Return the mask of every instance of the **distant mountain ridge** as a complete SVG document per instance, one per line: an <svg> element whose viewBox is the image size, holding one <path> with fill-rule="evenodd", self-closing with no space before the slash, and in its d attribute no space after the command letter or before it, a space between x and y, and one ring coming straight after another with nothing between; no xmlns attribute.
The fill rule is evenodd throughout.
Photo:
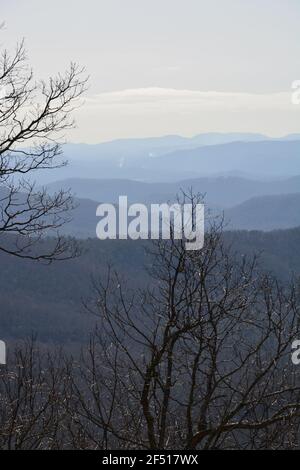
<svg viewBox="0 0 300 470"><path fill-rule="evenodd" d="M300 140L300 134L290 134L282 137L276 138L257 133L224 133L213 132L200 134L190 137L185 137L178 135L168 135L159 137L118 139L97 144L67 144L66 149L72 153L81 153L82 149L90 149L92 153L96 153L101 156L110 156L114 155L119 156L122 154L132 156L149 156L149 152L153 156L158 156L173 151L184 149L191 149L203 146L219 145L237 142L282 141Z"/></svg>
<svg viewBox="0 0 300 470"><path fill-rule="evenodd" d="M255 177L260 176L278 177L300 174L300 135L287 136L280 139L273 139L257 134L205 134L190 139L176 136L148 139L133 139L114 141L96 145L78 144L69 144L64 147L64 158L69 161L69 165L50 172L37 172L37 178L40 183L48 183L59 179L74 178L131 179L152 182L162 182L216 174L241 174Z"/></svg>
<svg viewBox="0 0 300 470"><path fill-rule="evenodd" d="M295 228L300 226L300 193L294 194L263 196L250 199L241 204L228 209L213 208L209 204L205 204L207 208L212 208L211 215L211 217L224 215L224 228L226 231L231 230L246 230L250 231L257 230L265 232L274 230ZM72 221L62 228L64 233L79 238L96 238L96 226L99 220L96 216L97 202L86 199L81 199L76 201L78 205L74 211Z"/></svg>
<svg viewBox="0 0 300 470"><path fill-rule="evenodd" d="M257 197L251 199L237 206L225 211L225 217L228 224L227 229L236 230L251 230L270 231L278 229L286 229L300 226L300 193L294 194L272 195Z"/></svg>
<svg viewBox="0 0 300 470"><path fill-rule="evenodd" d="M157 171L165 171L169 168L181 168L185 171L193 171L197 174L208 175L217 172L240 171L252 174L258 173L275 177L281 177L300 174L300 141L272 141L250 142L236 142L214 146L200 147L196 149L183 151L178 151L162 156L155 161ZM143 161L143 169L153 169L153 161Z"/></svg>
<svg viewBox="0 0 300 470"><path fill-rule="evenodd" d="M260 181L231 176L223 177L192 178L175 182L155 183L151 183L122 179L118 180L114 179L95 179L73 178L52 183L47 186L51 193L63 189L71 189L75 194L79 198L91 199L97 201L117 203L120 195L127 195L129 202L153 203L173 200L181 190L188 190L192 188L194 193L206 194L207 200L210 204L224 208L236 205L256 196L296 193L300 191L300 176L273 181Z"/></svg>

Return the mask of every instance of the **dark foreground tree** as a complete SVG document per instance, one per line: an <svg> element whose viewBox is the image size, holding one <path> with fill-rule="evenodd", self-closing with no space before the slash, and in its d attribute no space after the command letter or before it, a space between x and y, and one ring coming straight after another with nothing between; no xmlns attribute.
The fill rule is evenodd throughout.
<svg viewBox="0 0 300 470"><path fill-rule="evenodd" d="M99 318L99 326L92 338L88 353L81 359L80 376L74 377L71 408L79 426L96 448L194 449L236 448L240 449L291 448L298 447L298 430L300 411L300 391L299 374L291 361L291 345L299 330L299 304L294 287L283 288L270 276L259 274L257 259L248 262L243 256L234 254L234 249L224 246L220 229L214 225L207 235L204 249L198 252L186 251L184 243L177 240L157 242L151 279L148 289L131 293L118 277L110 271L107 280L95 282L96 298L87 308Z"/></svg>
<svg viewBox="0 0 300 470"><path fill-rule="evenodd" d="M66 421L66 417L64 405L65 385L69 377L68 368L63 366L61 353L49 354L39 349L34 341L29 341L19 346L16 346L9 356L9 366L0 366L0 448L8 450L35 449L53 449L67 447L67 439L64 435L64 428Z"/></svg>
<svg viewBox="0 0 300 470"><path fill-rule="evenodd" d="M206 236L204 248L199 252L186 251L184 243L177 240L157 242L154 253L149 259L151 266L148 289L132 292L110 269L106 279L94 281L95 297L86 307L97 317L98 325L80 359L72 359L60 353L45 355L30 344L16 350L14 358L9 350L9 366L0 367L0 448L31 449L138 449L299 449L300 388L298 368L291 363L291 346L299 330L299 295L293 285L281 287L271 276L262 274L257 259L248 260L224 244L220 228L214 225Z"/></svg>
<svg viewBox="0 0 300 470"><path fill-rule="evenodd" d="M63 132L74 125L71 115L78 99L84 90L86 81L82 76L82 70L73 63L65 74L52 78L47 82L36 82L28 65L23 42L22 42L11 56L6 50L2 51L0 58L0 250L24 258L52 260L74 255L76 249L70 242L59 235L58 230L69 218L69 210L73 208L72 196L67 192L61 191L53 196L48 195L45 189L37 189L34 182L37 171L56 168L66 163L60 160ZM50 250L43 245L42 240L46 235L56 235L56 241L52 245Z"/></svg>

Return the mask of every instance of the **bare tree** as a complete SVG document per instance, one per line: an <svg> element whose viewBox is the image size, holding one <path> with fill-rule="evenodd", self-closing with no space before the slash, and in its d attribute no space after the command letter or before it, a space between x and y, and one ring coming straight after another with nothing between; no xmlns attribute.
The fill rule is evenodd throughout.
<svg viewBox="0 0 300 470"><path fill-rule="evenodd" d="M299 296L294 286L280 286L276 280L260 272L257 259L247 260L225 244L219 227L214 226L206 236L205 248L198 252L185 251L185 243L177 240L157 241L148 289L132 292L111 268L106 279L94 281L95 296L85 307L98 318L98 324L79 360L59 351L48 354L31 342L9 354L10 366L0 367L0 448L5 449L288 449L299 448L300 383L297 368L291 364L291 345L299 329Z"/></svg>
<svg viewBox="0 0 300 470"><path fill-rule="evenodd" d="M184 242L176 240L157 242L149 287L141 292L133 292L109 269L107 280L94 282L95 298L85 306L98 317L98 328L91 340L88 353L83 356L78 374L73 377L72 393L73 403L71 407L77 424L95 448L199 449L230 448L249 449L298 447L298 431L300 408L300 393L299 375L290 360L291 344L299 328L299 304L294 287L281 287L275 279L260 273L257 259L248 260L224 244L220 227L214 223L206 236L205 247L199 252L186 251Z"/></svg>
<svg viewBox="0 0 300 470"><path fill-rule="evenodd" d="M11 56L6 50L2 51L0 59L0 250L19 257L34 259L43 259L48 261L73 256L77 248L59 234L60 227L69 220L69 211L74 206L70 192L61 191L51 197L45 189L37 189L34 179L38 171L56 168L66 164L60 158L64 131L73 127L74 123L71 117L72 112L85 88L86 80L83 76L83 70L73 63L65 74L50 78L48 82L36 82L28 65L23 41ZM55 235L57 240L50 245L41 243L46 235Z"/></svg>
<svg viewBox="0 0 300 470"><path fill-rule="evenodd" d="M9 450L32 449L57 449L68 448L69 443L67 433L63 432L67 429L67 417L64 399L70 374L69 368L60 351L51 354L38 347L36 341L30 340L15 347L14 351L10 351L10 366L1 366L0 371L0 448Z"/></svg>

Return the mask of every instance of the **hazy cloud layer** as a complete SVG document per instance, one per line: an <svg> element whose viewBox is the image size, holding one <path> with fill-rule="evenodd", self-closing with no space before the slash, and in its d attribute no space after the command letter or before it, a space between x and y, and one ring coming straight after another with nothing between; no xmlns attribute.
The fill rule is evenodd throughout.
<svg viewBox="0 0 300 470"><path fill-rule="evenodd" d="M78 112L77 116L80 132L75 131L74 136L77 140L85 140L83 136L88 136L87 140L93 142L112 138L144 135L145 136L179 133L189 135L210 131L221 131L260 132L275 136L293 132L299 132L300 106L296 106L291 103L291 92L271 93L236 93L152 87L106 92L86 97L85 104Z"/></svg>
<svg viewBox="0 0 300 470"><path fill-rule="evenodd" d="M300 78L300 45L299 38L300 0L225 0L151 0L85 0L41 2L37 0L10 0L1 4L0 22L5 21L5 27L0 36L0 43L12 49L17 41L25 37L28 55L36 77L45 78L65 69L71 59L84 65L90 75L90 85L85 108L78 112L78 129L70 134L70 140L96 142L119 137L161 135L167 133L192 134L211 131L234 132L259 132L278 136L299 131L299 106L290 106L291 83Z"/></svg>

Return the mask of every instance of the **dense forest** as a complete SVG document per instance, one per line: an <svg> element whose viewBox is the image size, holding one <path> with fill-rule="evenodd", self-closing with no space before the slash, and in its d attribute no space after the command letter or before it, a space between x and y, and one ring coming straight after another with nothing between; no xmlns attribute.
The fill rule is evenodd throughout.
<svg viewBox="0 0 300 470"><path fill-rule="evenodd" d="M102 241L95 239L81 240L81 255L77 258L48 265L43 263L15 258L0 252L0 291L1 297L0 320L0 328L3 339L22 339L35 334L41 342L52 343L81 343L85 341L93 320L84 310L83 303L90 296L93 279L105 278L109 265L132 287L145 287L150 281L146 270L154 263L149 252L152 241L111 240ZM259 258L258 262L262 271L274 273L282 282L287 282L293 277L300 276L300 229L294 229L265 232L252 231L224 232L223 236L226 243L231 245L241 255L251 256L257 254ZM51 244L51 239L46 242Z"/></svg>

